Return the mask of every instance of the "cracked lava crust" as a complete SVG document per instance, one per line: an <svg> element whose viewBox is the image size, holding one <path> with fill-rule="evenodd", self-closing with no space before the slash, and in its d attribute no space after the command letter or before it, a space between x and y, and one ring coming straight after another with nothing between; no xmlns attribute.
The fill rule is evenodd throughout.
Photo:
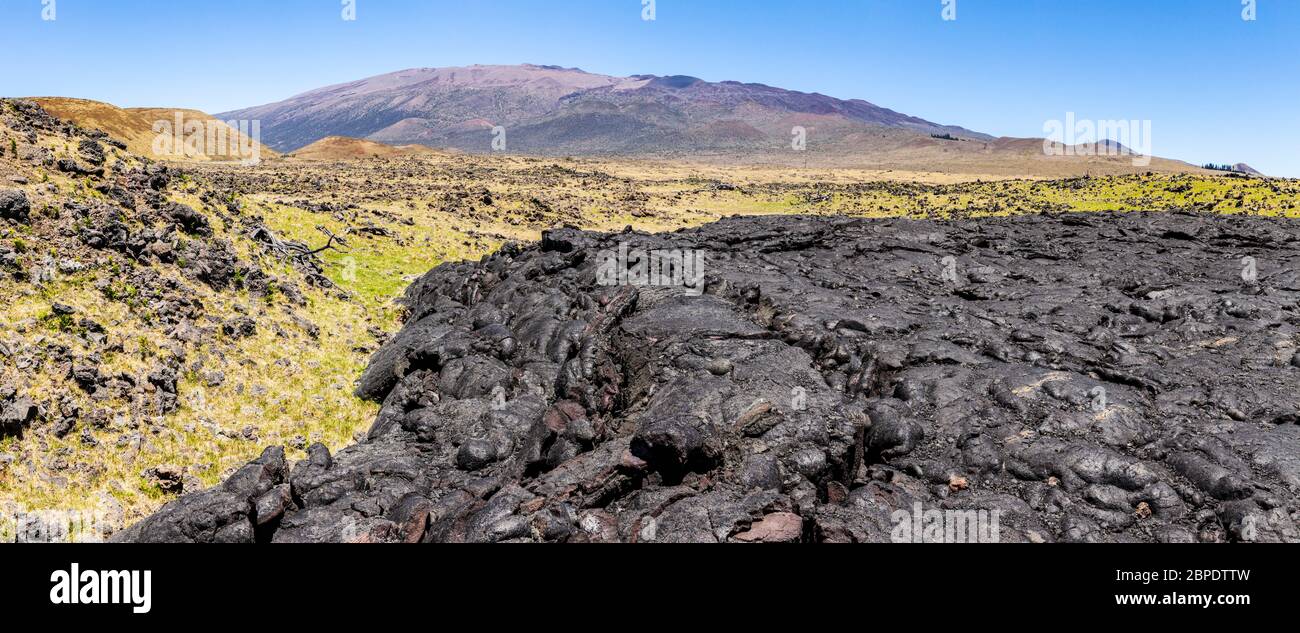
<svg viewBox="0 0 1300 633"><path fill-rule="evenodd" d="M736 218L672 234L549 232L537 246L509 246L479 262L444 264L415 282L406 293L407 323L372 359L358 393L384 403L366 439L333 455L321 444L292 466L275 447L215 488L181 497L116 539L177 542L460 541L888 542L899 510L997 510L1000 541L1295 541L1300 481L1297 231L1292 221L1170 213L1052 215L956 222L788 217ZM596 285L597 254L620 243L643 249L698 249L705 254L706 292L696 297L679 288ZM1258 279L1243 282L1243 257L1257 258Z"/></svg>

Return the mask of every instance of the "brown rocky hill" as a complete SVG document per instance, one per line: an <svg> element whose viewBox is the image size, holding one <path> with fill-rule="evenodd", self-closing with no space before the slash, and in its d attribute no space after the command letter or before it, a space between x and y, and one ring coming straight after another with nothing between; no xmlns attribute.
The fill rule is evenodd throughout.
<svg viewBox="0 0 1300 633"><path fill-rule="evenodd" d="M305 160L347 160L377 158L394 158L406 156L432 156L441 155L446 153L421 145L411 145L395 146L368 140L345 137L332 136L323 139L291 153L287 157Z"/></svg>
<svg viewBox="0 0 1300 633"><path fill-rule="evenodd" d="M125 149L133 154L161 160L214 161L242 160L248 153L246 149L255 148L261 158L273 158L279 154L251 138L253 128L235 129L208 114L193 109L163 108L122 108L106 103L91 100L59 97L38 97L30 99L51 115L75 123L84 128L101 130L126 144ZM186 126L200 124L204 134L203 145L187 144ZM209 143L207 133L210 128L214 131L212 138L215 142ZM223 143L214 132L225 132Z"/></svg>

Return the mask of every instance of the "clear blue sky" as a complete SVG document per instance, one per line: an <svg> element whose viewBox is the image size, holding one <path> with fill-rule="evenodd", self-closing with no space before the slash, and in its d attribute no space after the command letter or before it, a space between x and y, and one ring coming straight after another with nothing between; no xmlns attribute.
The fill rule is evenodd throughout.
<svg viewBox="0 0 1300 633"><path fill-rule="evenodd" d="M357 0L357 21L341 20L341 0L57 0L55 22L41 21L41 0L0 0L0 96L60 95L97 99L125 106L178 106L218 112L276 101L310 89L410 67L529 63L574 66L602 74L687 74L709 79L749 81L846 98L862 98L903 112L996 135L1043 136L1043 123L1075 111L1080 118L1152 120L1154 154L1198 162L1247 162L1271 175L1300 176L1300 0L1258 0L1257 21L1243 21L1241 0L957 0L957 21L942 21L940 0L657 0L655 22L642 21L641 0Z"/></svg>

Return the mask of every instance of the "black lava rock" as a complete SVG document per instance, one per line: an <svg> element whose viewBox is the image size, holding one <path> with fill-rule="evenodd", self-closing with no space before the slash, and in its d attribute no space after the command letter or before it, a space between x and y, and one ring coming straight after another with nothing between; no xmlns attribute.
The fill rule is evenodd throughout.
<svg viewBox="0 0 1300 633"><path fill-rule="evenodd" d="M25 192L18 190L0 190L0 218L20 223L24 223L28 221L30 213L30 203Z"/></svg>
<svg viewBox="0 0 1300 633"><path fill-rule="evenodd" d="M268 452L217 489L183 497L121 535L119 540L478 542L523 541L888 541L916 509L983 513L999 519L985 537L1005 541L1297 541L1300 435L1295 399L1300 379L1289 356L1300 334L1300 229L1289 220L1166 213L1129 213L939 221L785 217L734 218L673 234L550 232L538 246L508 246L481 261L444 264L410 285L403 299L411 318L372 358L357 392L383 405L366 438L334 455L317 444L289 475L280 452ZM634 250L704 266L697 278L619 274L617 253ZM1270 273L1244 285L1238 261L1248 255L1268 264Z"/></svg>

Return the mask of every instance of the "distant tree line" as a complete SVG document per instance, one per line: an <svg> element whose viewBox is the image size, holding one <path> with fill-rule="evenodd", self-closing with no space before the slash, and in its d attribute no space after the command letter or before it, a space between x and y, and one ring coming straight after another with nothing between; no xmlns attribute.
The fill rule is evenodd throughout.
<svg viewBox="0 0 1300 633"><path fill-rule="evenodd" d="M947 133L943 134L931 134L931 138L942 140L957 141L962 140Z"/></svg>
<svg viewBox="0 0 1300 633"><path fill-rule="evenodd" d="M1240 173L1244 173L1244 170L1240 169L1236 165L1207 163L1202 168L1209 170L1229 172Z"/></svg>

